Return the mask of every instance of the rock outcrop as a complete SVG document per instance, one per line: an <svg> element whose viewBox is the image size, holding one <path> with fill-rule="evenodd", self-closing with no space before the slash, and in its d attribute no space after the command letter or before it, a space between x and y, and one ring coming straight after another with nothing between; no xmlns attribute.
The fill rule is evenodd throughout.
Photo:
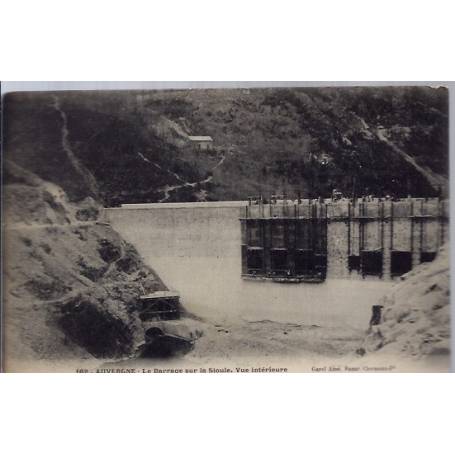
<svg viewBox="0 0 455 455"><path fill-rule="evenodd" d="M363 347L366 352L378 352L404 355L408 357L420 358L433 355L448 355L450 351L450 302L449 245L444 245L439 251L437 257L433 262L422 264L407 274L402 276L400 282L396 284L388 294L378 303L383 306L383 317L381 323L370 328Z"/></svg>
<svg viewBox="0 0 455 455"><path fill-rule="evenodd" d="M9 183L4 186L4 247L4 293L7 367L15 361L97 358L119 358L132 355L144 339L144 330L135 305L140 294L167 289L152 269L146 266L134 248L123 240L108 224L99 221L103 207L89 196L80 202L69 202L64 191L56 185L43 180L33 173L8 162Z"/></svg>

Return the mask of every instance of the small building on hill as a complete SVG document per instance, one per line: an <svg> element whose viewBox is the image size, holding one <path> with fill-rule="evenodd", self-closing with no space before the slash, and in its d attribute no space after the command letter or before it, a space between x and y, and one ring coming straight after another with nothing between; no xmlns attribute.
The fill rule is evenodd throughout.
<svg viewBox="0 0 455 455"><path fill-rule="evenodd" d="M213 148L213 139L209 136L190 136L188 137L190 141L197 150L205 151L212 150Z"/></svg>

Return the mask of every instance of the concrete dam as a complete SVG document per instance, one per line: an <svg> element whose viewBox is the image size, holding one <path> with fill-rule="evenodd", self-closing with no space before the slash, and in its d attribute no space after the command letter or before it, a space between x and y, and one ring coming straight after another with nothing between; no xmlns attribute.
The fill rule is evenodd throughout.
<svg viewBox="0 0 455 455"><path fill-rule="evenodd" d="M130 204L117 208L104 209L107 220L123 237L135 246L147 264L157 272L169 288L178 291L185 308L197 315L215 320L240 318L252 321L270 320L311 325L367 328L371 313L371 307L394 284L394 280L420 263L432 260L441 244L448 240L448 201L409 198L397 201L365 200L321 200L275 201L267 204L260 201Z"/></svg>

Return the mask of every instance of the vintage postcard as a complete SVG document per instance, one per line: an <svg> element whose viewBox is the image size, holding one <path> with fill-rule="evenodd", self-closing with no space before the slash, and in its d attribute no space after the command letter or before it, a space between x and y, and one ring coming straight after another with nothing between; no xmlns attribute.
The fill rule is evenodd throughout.
<svg viewBox="0 0 455 455"><path fill-rule="evenodd" d="M10 92L3 95L2 186L2 369L7 372L230 373L450 371L449 174L449 90L443 86L347 86L287 87L160 90Z"/></svg>

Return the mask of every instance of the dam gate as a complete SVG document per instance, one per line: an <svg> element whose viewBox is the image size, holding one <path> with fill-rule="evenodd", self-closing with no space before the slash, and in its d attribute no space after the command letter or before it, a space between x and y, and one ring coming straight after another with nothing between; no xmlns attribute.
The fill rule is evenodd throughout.
<svg viewBox="0 0 455 455"><path fill-rule="evenodd" d="M448 239L449 201L433 198L410 198L395 200L365 198L357 200L272 200L266 203L260 199L248 201L240 218L241 235L242 277L246 279L261 279L288 282L322 282L329 276L339 277L354 276L390 279L408 272L418 264L434 260L438 248Z"/></svg>

